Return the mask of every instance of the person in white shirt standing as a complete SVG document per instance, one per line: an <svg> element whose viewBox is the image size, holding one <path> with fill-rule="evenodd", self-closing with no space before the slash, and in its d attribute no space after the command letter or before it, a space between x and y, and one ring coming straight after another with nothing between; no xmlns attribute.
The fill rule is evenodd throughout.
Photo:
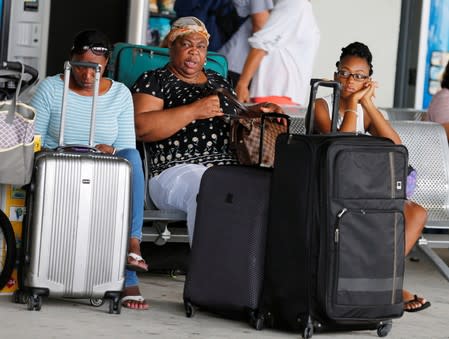
<svg viewBox="0 0 449 339"><path fill-rule="evenodd" d="M233 4L240 18L246 18L245 20L239 28L218 52L226 57L228 61L228 77L233 87L237 84L247 56L250 50L250 46L248 42L248 38L263 27L268 19L269 15L269 11L273 8L273 0L233 0Z"/></svg>
<svg viewBox="0 0 449 339"><path fill-rule="evenodd" d="M251 101L256 102L266 101L268 96L270 101L280 104L305 104L314 62L320 39L320 32L309 0L274 0L274 6L264 27L248 39L251 49L246 59L239 81L235 87L239 100L245 102Z"/></svg>

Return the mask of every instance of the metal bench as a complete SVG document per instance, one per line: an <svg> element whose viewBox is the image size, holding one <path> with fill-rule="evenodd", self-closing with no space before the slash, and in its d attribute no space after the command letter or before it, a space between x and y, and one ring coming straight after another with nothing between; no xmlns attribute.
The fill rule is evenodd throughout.
<svg viewBox="0 0 449 339"><path fill-rule="evenodd" d="M411 199L425 208L428 212L428 220L423 234L418 242L418 247L436 266L445 278L449 281L449 267L433 249L436 248L442 248L449 249L449 150L447 137L444 128L439 124L431 122L413 121L390 121L391 124L399 134L403 143L407 148L409 152L409 162L417 171L417 185L415 193ZM426 233L426 230L439 229L441 233L436 234Z"/></svg>
<svg viewBox="0 0 449 339"><path fill-rule="evenodd" d="M381 113L382 111L386 113L386 118L391 121L401 120L411 120L420 121L425 120L426 112L428 112L424 109L404 108L387 107L383 108L380 108Z"/></svg>
<svg viewBox="0 0 449 339"><path fill-rule="evenodd" d="M293 134L304 134L306 133L305 122L305 117L303 116L292 116L291 118L289 132Z"/></svg>
<svg viewBox="0 0 449 339"><path fill-rule="evenodd" d="M149 155L144 143L140 143L139 147L142 156L145 180L144 185L145 200L144 219L144 225L142 229L142 241L147 242L153 242L159 245L163 245L168 242L188 242L187 226L175 227L171 227L171 224L186 220L186 213L179 210L161 210L156 207L152 201L149 193L148 184L150 178Z"/></svg>

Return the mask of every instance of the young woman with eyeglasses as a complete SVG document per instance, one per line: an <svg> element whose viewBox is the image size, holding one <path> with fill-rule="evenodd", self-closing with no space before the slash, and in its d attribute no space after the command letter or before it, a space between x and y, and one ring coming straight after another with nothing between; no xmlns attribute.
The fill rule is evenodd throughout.
<svg viewBox="0 0 449 339"><path fill-rule="evenodd" d="M381 135L389 138L396 143L401 143L399 136L385 119L372 100L375 96L375 91L377 87L377 83L370 77L373 73L372 56L370 51L367 46L359 42L354 42L343 48L339 60L336 64L337 69L333 78L341 83L340 112L337 124L339 131L346 132L356 131L362 133L368 132L373 135ZM331 128L331 117L329 112L332 112L332 96L327 96L316 101L316 120L315 124L321 132L329 132Z"/></svg>
<svg viewBox="0 0 449 339"><path fill-rule="evenodd" d="M134 309L148 309L148 305L140 293L138 285L138 279L135 271L147 271L148 267L141 255L140 248L140 242L142 234L144 194L144 179L141 159L136 147L133 104L130 91L126 86L103 76L112 46L106 36L101 32L93 30L88 30L79 33L75 38L68 57L72 61L96 63L101 65L101 76L96 111L95 138L96 148L103 153L116 154L128 160L132 167L132 220L129 244L129 251L122 302L122 306ZM95 73L93 69L81 67L73 67L69 84L69 91L67 95L67 107L65 120L64 141L66 145L75 144L88 145L91 116L92 98L94 85ZM30 103L36 110L36 133L41 135L42 147L52 149L58 147L61 116L61 107L64 82L64 74L59 74L47 78L40 82Z"/></svg>
<svg viewBox="0 0 449 339"><path fill-rule="evenodd" d="M372 55L369 49L364 43L354 42L342 49L339 61L336 64L337 68L333 78L341 83L341 94L337 127L340 132L351 132L368 133L372 135L390 138L395 144L401 144L400 137L377 108L373 100L377 84L371 77L373 73ZM405 255L408 255L420 236L427 220L427 212L423 207L407 199L404 206L405 228ZM318 132L329 133L331 128L332 95L316 100L315 123ZM415 312L422 310L430 306L430 302L403 289L404 311ZM407 187L407 198L414 192Z"/></svg>

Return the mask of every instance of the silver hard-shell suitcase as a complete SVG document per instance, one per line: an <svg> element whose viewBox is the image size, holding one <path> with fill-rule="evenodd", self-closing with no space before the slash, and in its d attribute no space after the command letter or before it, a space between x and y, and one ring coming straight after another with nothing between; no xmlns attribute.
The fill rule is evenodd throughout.
<svg viewBox="0 0 449 339"><path fill-rule="evenodd" d="M68 298L90 298L93 305L101 298L110 299L109 313L120 313L120 294L123 288L130 218L131 198L131 167L127 160L118 157L97 152L93 149L96 101L99 91L100 65L87 63L65 63L65 84L61 117L60 146L57 150L40 152L36 157L33 179L28 196L28 217L26 229L26 244L24 260L24 270L23 295L16 295L16 299L28 300L28 310L41 309L42 297L47 295ZM96 77L92 109L92 120L89 141L89 147L64 145L63 139L66 101L71 65L82 67L93 67L96 71Z"/></svg>

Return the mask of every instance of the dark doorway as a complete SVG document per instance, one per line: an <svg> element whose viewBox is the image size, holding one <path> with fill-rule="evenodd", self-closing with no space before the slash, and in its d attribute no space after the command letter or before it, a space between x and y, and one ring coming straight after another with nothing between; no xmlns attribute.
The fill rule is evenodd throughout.
<svg viewBox="0 0 449 339"><path fill-rule="evenodd" d="M63 71L63 64L68 58L68 56L74 36L79 32L86 29L97 29L107 34L112 43L121 41L125 41L127 32L128 1L122 0L59 0L51 2L48 48L47 61L47 75L54 75Z"/></svg>
<svg viewBox="0 0 449 339"><path fill-rule="evenodd" d="M409 108L414 107L415 103L416 80L418 61L419 45L421 18L423 0L403 0L401 6L401 18L396 71L394 101L394 107L405 108Z"/></svg>
<svg viewBox="0 0 449 339"><path fill-rule="evenodd" d="M0 1L0 60L2 61L7 60L8 50L8 40L10 20L10 12L11 4L10 0Z"/></svg>

